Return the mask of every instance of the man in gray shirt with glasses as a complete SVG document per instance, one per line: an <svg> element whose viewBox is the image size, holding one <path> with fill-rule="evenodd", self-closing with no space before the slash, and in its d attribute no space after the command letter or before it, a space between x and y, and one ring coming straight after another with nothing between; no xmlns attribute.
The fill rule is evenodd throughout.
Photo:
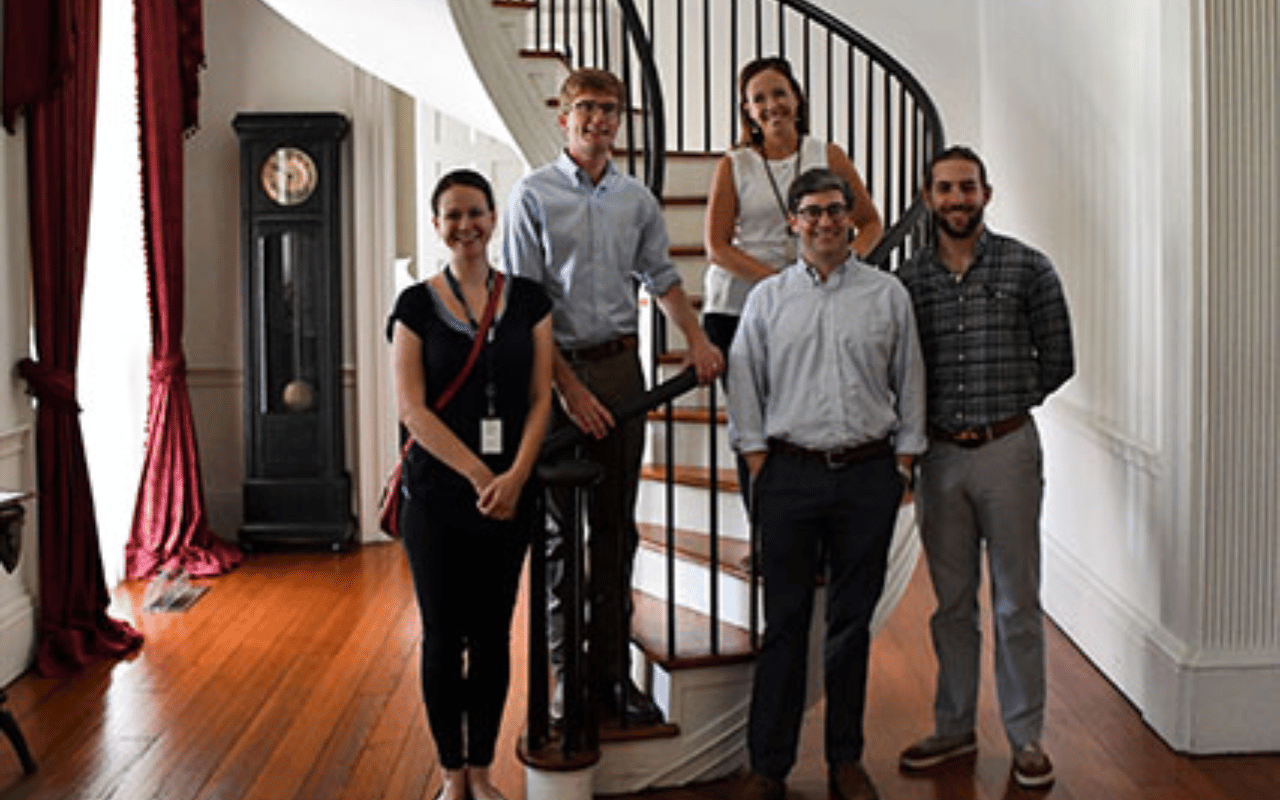
<svg viewBox="0 0 1280 800"><path fill-rule="evenodd" d="M924 367L909 295L897 279L857 260L849 247L854 195L845 180L827 169L813 169L798 177L788 192L789 221L801 241L802 259L756 285L747 300L730 354L728 398L731 442L747 461L764 588L765 634L755 671L748 732L751 773L737 795L748 800L782 800L785 779L795 762L804 704L806 663L815 578L825 567L827 598L824 668L826 695L825 745L831 797L837 800L874 800L876 792L861 763L864 742L862 724L869 652L869 624L884 583L888 553L901 500L910 490L913 461L926 448Z"/></svg>

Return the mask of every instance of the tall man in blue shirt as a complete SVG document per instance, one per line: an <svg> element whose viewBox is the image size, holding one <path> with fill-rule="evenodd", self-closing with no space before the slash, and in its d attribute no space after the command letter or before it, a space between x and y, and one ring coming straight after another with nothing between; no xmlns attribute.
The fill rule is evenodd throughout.
<svg viewBox="0 0 1280 800"><path fill-rule="evenodd" d="M816 576L825 552L828 595L824 655L826 700L825 747L832 800L874 800L876 792L861 764L870 621L884 584L888 553L901 497L909 489L914 457L925 449L924 370L908 293L894 277L858 261L850 249L854 195L845 180L827 169L805 171L791 186L788 195L789 222L801 241L802 259L757 284L748 298L730 354L728 399L731 443L743 455L750 473L764 590L765 633L754 676L748 733L751 773L735 796L744 800L782 800L785 778L795 762L805 696L807 650Z"/></svg>
<svg viewBox="0 0 1280 800"><path fill-rule="evenodd" d="M1042 453L1036 426L1029 413L1074 374L1074 360L1069 316L1058 277L1049 260L1035 249L986 229L982 216L992 194L982 160L969 148L953 147L934 157L925 174L924 200L932 213L936 243L923 249L898 271L913 298L927 369L930 448L921 461L917 499L923 543L938 604L930 624L938 665L934 733L906 749L899 760L905 770L924 770L974 751L981 636L977 597L983 544L987 553L994 620L996 686L1005 730L1014 754L1012 769L1015 780L1026 788L1044 788L1054 781L1051 762L1040 746L1045 700L1044 634L1040 599L1040 514L1043 490Z"/></svg>
<svg viewBox="0 0 1280 800"><path fill-rule="evenodd" d="M633 559L638 542L635 513L643 446L644 421L637 417L618 428L608 408L645 391L637 349L638 309L636 282L643 284L688 342L688 359L704 384L724 371L723 355L706 339L669 255L669 240L658 202L642 183L616 170L611 159L625 96L623 84L609 72L584 68L571 74L562 84L558 119L567 143L557 160L528 174L513 188L504 220L504 259L507 271L541 282L553 301L553 332L558 347L552 376L560 401L555 425L572 423L595 440L586 455L604 466L604 480L595 489L588 520L591 607L590 658L597 692L607 715L634 725L661 722L660 710L629 681L630 591ZM563 609L566 598L562 514L571 498L564 492L549 494L548 563L551 664L558 670L564 662Z"/></svg>

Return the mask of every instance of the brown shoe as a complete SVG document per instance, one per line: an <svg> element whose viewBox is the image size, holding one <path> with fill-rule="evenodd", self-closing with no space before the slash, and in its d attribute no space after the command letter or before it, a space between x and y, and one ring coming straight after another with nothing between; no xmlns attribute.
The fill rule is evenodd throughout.
<svg viewBox="0 0 1280 800"><path fill-rule="evenodd" d="M756 773L750 773L742 782L734 796L736 800L785 800L785 784L781 781Z"/></svg>
<svg viewBox="0 0 1280 800"><path fill-rule="evenodd" d="M964 734L953 736L931 735L915 743L903 751L900 756L900 769L907 771L917 771L930 769L951 760L976 752L976 738L972 731Z"/></svg>
<svg viewBox="0 0 1280 800"><path fill-rule="evenodd" d="M874 786L861 764L857 763L832 765L829 769L829 797L833 800L878 800L878 795Z"/></svg>
<svg viewBox="0 0 1280 800"><path fill-rule="evenodd" d="M1055 780L1052 764L1050 760L1037 743L1033 742L1023 746L1014 754L1013 763L1013 771L1015 780L1020 786L1030 789L1041 789L1049 787Z"/></svg>

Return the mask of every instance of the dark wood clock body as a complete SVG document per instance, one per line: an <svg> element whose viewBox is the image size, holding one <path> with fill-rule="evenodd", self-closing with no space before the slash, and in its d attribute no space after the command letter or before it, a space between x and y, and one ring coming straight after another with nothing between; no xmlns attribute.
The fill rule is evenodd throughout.
<svg viewBox="0 0 1280 800"><path fill-rule="evenodd" d="M232 122L240 140L242 281L244 321L244 409L245 473L240 544L250 549L260 545L320 544L343 550L352 540L351 483L345 460L342 370L341 144L350 126L345 116L333 113L243 113Z"/></svg>

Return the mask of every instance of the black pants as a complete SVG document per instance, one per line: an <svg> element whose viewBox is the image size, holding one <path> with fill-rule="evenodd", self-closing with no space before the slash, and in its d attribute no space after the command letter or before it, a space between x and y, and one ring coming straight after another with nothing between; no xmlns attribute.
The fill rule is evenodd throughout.
<svg viewBox="0 0 1280 800"><path fill-rule="evenodd" d="M603 466L604 478L590 493L586 543L589 598L591 602L589 637L591 677L598 691L604 691L626 679L629 673L631 604L630 591L634 558L639 540L635 516L644 439L644 418L637 416L601 440L592 440L584 448L584 457ZM547 491L547 527L548 627L550 659L558 678L565 662L564 617L569 591L565 547L565 511L573 499L573 491L559 489ZM644 392L645 384L636 352L626 351L597 361L573 364L577 376L607 406L613 407ZM557 404L553 424L557 426L572 424Z"/></svg>
<svg viewBox="0 0 1280 800"><path fill-rule="evenodd" d="M728 355L740 321L740 316L721 313L707 313L703 315L702 326L710 342L720 349L725 358L725 371L721 377L722 385L727 397L727 386L729 362ZM738 454L735 459L741 495L745 506L750 510L750 477L745 460Z"/></svg>
<svg viewBox="0 0 1280 800"><path fill-rule="evenodd" d="M401 528L421 615L422 634L421 681L427 716L443 769L459 769L466 765L488 766L491 762L508 689L510 670L510 625L522 564L528 543L528 524L504 526L499 530L452 525L428 518L429 512L424 502L406 497L401 512ZM463 739L464 721L466 733L465 751Z"/></svg>
<svg viewBox="0 0 1280 800"><path fill-rule="evenodd" d="M824 649L824 677L826 697L825 751L828 764L855 763L861 759L864 741L862 724L869 657L869 624L883 587L889 549L903 489L892 455L833 470L820 463L780 453L770 454L755 483L757 521L761 542L761 570L764 582L765 633L754 675L748 734L749 753L752 771L780 780L785 778L795 762L804 706L809 635L815 581L826 555L827 603Z"/></svg>

